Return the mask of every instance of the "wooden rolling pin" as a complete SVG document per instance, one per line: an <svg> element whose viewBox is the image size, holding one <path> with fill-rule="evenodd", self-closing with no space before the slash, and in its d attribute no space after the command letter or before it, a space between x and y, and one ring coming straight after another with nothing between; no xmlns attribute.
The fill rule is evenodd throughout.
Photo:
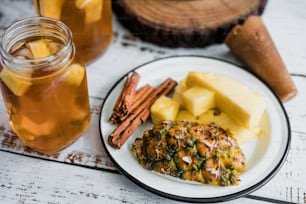
<svg viewBox="0 0 306 204"><path fill-rule="evenodd" d="M268 31L262 20L259 16L252 16L247 19L243 25L236 25L230 32L227 36L225 40L226 45L229 47L233 54L245 63L249 68L249 69L257 75L269 85L276 93L283 102L287 101L295 96L297 92L297 90L283 62L279 53L276 48Z"/></svg>

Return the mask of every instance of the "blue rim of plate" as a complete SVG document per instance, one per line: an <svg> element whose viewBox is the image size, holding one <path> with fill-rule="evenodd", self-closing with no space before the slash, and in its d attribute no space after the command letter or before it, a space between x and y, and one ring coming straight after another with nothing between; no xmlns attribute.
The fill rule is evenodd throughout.
<svg viewBox="0 0 306 204"><path fill-rule="evenodd" d="M101 107L100 111L99 120L99 129L101 141L104 148L111 160L116 166L120 172L124 175L130 180L140 187L145 189L150 192L163 197L166 198L178 201L197 203L210 203L223 202L232 200L237 199L241 197L246 196L251 193L263 186L268 182L276 175L283 165L286 158L288 154L291 141L291 128L289 118L285 109L281 101L271 87L258 76L250 71L246 69L242 66L226 60L217 58L215 57L199 55L174 55L171 56L155 59L148 62L142 64L136 67L125 74L115 82L106 95ZM274 96L278 103L284 115L288 130L287 144L286 145L285 150L279 161L272 171L268 175L258 182L250 187L245 189L238 192L223 196L216 197L194 198L175 195L170 194L160 191L149 186L143 183L131 175L123 168L120 165L112 156L108 150L104 141L102 131L101 120L101 116L103 108L109 96L113 90L128 74L141 68L146 65L153 63L157 61L164 60L172 58L178 58L181 57L189 57L202 58L214 60L219 61L230 64L239 68L255 77L265 85Z"/></svg>

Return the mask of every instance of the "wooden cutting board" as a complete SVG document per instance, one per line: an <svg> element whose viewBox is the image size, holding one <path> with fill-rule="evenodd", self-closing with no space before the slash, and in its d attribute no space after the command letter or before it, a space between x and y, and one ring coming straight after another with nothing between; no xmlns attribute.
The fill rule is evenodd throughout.
<svg viewBox="0 0 306 204"><path fill-rule="evenodd" d="M115 0L113 4L114 11L118 17L120 22L135 35L146 41L159 45L169 47L203 47L215 43L222 43L225 37L232 27L237 24L243 23L246 18L251 15L260 15L263 11L266 4L267 0Z"/></svg>

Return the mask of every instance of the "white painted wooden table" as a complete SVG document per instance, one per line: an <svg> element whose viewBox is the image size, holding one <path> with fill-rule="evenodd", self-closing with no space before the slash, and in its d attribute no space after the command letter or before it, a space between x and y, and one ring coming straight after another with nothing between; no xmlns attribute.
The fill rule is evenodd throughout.
<svg viewBox="0 0 306 204"><path fill-rule="evenodd" d="M177 201L170 200L153 194L137 186L118 172L103 148L100 138L98 126L99 113L101 105L106 94L116 80L136 66L154 59L174 55L191 54L211 56L239 64L229 51L225 45L216 45L201 49L172 49L164 48L145 43L132 37L125 29L120 26L114 16L114 39L112 44L105 55L88 67L89 89L92 113L92 122L85 134L74 144L53 157L48 157L37 153L24 146L12 132L8 123L2 98L0 96L0 203L6 204L11 203L27 203L31 204L42 203L165 203L177 203ZM264 203L268 202L299 203L306 203L306 74L306 0L269 0L263 18L283 59L287 66L299 91L298 96L285 104L291 123L292 133L292 140L289 154L283 166L277 175L264 186L250 195L228 203ZM0 0L0 34L10 24L16 20L35 15L32 0Z"/></svg>

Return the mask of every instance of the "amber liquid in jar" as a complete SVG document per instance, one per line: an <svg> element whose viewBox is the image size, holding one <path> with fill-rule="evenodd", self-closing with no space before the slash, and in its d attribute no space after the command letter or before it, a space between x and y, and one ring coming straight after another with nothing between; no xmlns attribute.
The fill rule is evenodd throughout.
<svg viewBox="0 0 306 204"><path fill-rule="evenodd" d="M87 83L85 67L75 59L73 46L69 48L64 42L50 36L34 36L18 41L7 50L6 56L3 56L4 60L3 67L0 71L0 84L10 123L13 130L24 143L35 150L48 154L52 154L66 147L76 140L84 131L88 126L90 122L90 110ZM13 57L13 61L9 61L8 55ZM66 53L71 49L71 54Z"/></svg>
<svg viewBox="0 0 306 204"><path fill-rule="evenodd" d="M76 45L77 53L84 61L87 64L98 58L107 49L111 42L112 38L112 17L111 0L34 0L34 2L38 15L57 19L63 21L71 30L73 34L73 39Z"/></svg>

